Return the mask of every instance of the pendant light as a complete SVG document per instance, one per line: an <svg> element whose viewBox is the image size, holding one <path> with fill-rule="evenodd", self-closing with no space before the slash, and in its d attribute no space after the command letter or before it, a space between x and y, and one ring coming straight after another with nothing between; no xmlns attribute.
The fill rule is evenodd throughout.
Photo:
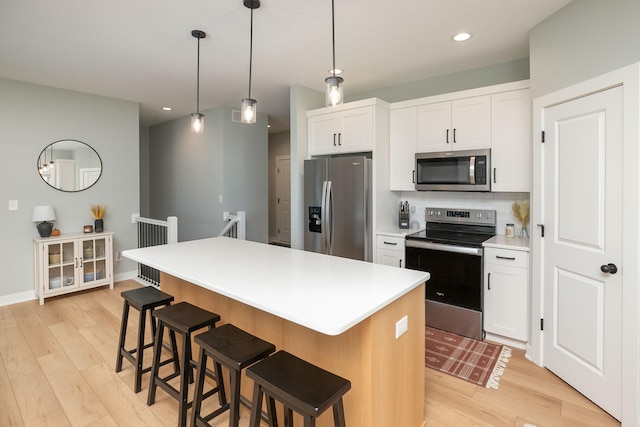
<svg viewBox="0 0 640 427"><path fill-rule="evenodd" d="M252 66L252 51L253 29L253 10L260 7L260 0L243 0L243 5L251 10L250 39L250 51L249 76L248 97L241 100L241 123L255 123L257 114L256 109L257 100L251 98L251 88Z"/></svg>
<svg viewBox="0 0 640 427"><path fill-rule="evenodd" d="M203 133L204 119L204 115L199 112L199 79L200 57L200 39L204 38L206 37L206 33L200 30L192 30L191 35L198 39L197 56L197 106L196 113L191 113L191 131L194 133Z"/></svg>
<svg viewBox="0 0 640 427"><path fill-rule="evenodd" d="M326 106L335 106L343 103L343 78L336 76L335 73L336 69L335 64L335 29L334 6L334 0L332 0L332 38L333 60L332 75L325 79L326 85Z"/></svg>

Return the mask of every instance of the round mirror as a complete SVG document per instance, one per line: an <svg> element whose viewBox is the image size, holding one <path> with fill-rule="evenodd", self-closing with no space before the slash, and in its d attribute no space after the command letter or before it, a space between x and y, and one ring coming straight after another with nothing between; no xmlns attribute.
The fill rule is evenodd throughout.
<svg viewBox="0 0 640 427"><path fill-rule="evenodd" d="M37 169L42 179L53 188L63 191L72 192L85 190L95 184L101 175L102 169L102 162L97 152L90 146L80 141L72 140L60 140L48 145L41 153L38 159Z"/></svg>

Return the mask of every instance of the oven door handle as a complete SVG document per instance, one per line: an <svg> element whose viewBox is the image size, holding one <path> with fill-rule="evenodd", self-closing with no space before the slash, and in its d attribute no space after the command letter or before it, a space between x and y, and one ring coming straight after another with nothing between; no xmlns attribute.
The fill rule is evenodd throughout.
<svg viewBox="0 0 640 427"><path fill-rule="evenodd" d="M424 242L411 239L406 241L406 247L412 247L416 248L437 250L449 252L465 254L478 256L482 256L483 252L483 248L473 247L468 247L452 245L448 245L436 243L428 242Z"/></svg>

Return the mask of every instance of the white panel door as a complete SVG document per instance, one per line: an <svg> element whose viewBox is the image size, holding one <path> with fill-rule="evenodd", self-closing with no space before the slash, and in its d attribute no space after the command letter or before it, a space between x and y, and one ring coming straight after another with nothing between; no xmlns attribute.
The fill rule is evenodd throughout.
<svg viewBox="0 0 640 427"><path fill-rule="evenodd" d="M544 365L616 418L621 418L621 367L622 247L622 89L618 87L556 105L544 110L542 128L545 132L546 140L543 147L545 236L542 240L544 247ZM611 269L610 265L617 265L617 272L604 272Z"/></svg>
<svg viewBox="0 0 640 427"><path fill-rule="evenodd" d="M290 243L291 239L291 162L289 156L278 156L276 159L276 198L277 196L276 211L277 237L279 242L286 243Z"/></svg>

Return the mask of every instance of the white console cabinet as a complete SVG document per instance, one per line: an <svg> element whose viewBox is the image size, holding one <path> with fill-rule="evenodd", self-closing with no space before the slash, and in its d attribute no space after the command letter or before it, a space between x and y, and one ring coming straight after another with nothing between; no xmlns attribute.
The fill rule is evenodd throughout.
<svg viewBox="0 0 640 427"><path fill-rule="evenodd" d="M485 272L484 289L484 328L486 332L522 342L526 342L528 338L528 303L529 299L528 262L529 254L528 250L518 250L502 248L484 247L484 268ZM504 239L504 235L497 237Z"/></svg>
<svg viewBox="0 0 640 427"><path fill-rule="evenodd" d="M80 234L74 234L45 238L34 238L34 262L35 292L39 299L40 305L44 304L44 299L50 297L106 285L113 289L113 232L104 232L102 233Z"/></svg>

